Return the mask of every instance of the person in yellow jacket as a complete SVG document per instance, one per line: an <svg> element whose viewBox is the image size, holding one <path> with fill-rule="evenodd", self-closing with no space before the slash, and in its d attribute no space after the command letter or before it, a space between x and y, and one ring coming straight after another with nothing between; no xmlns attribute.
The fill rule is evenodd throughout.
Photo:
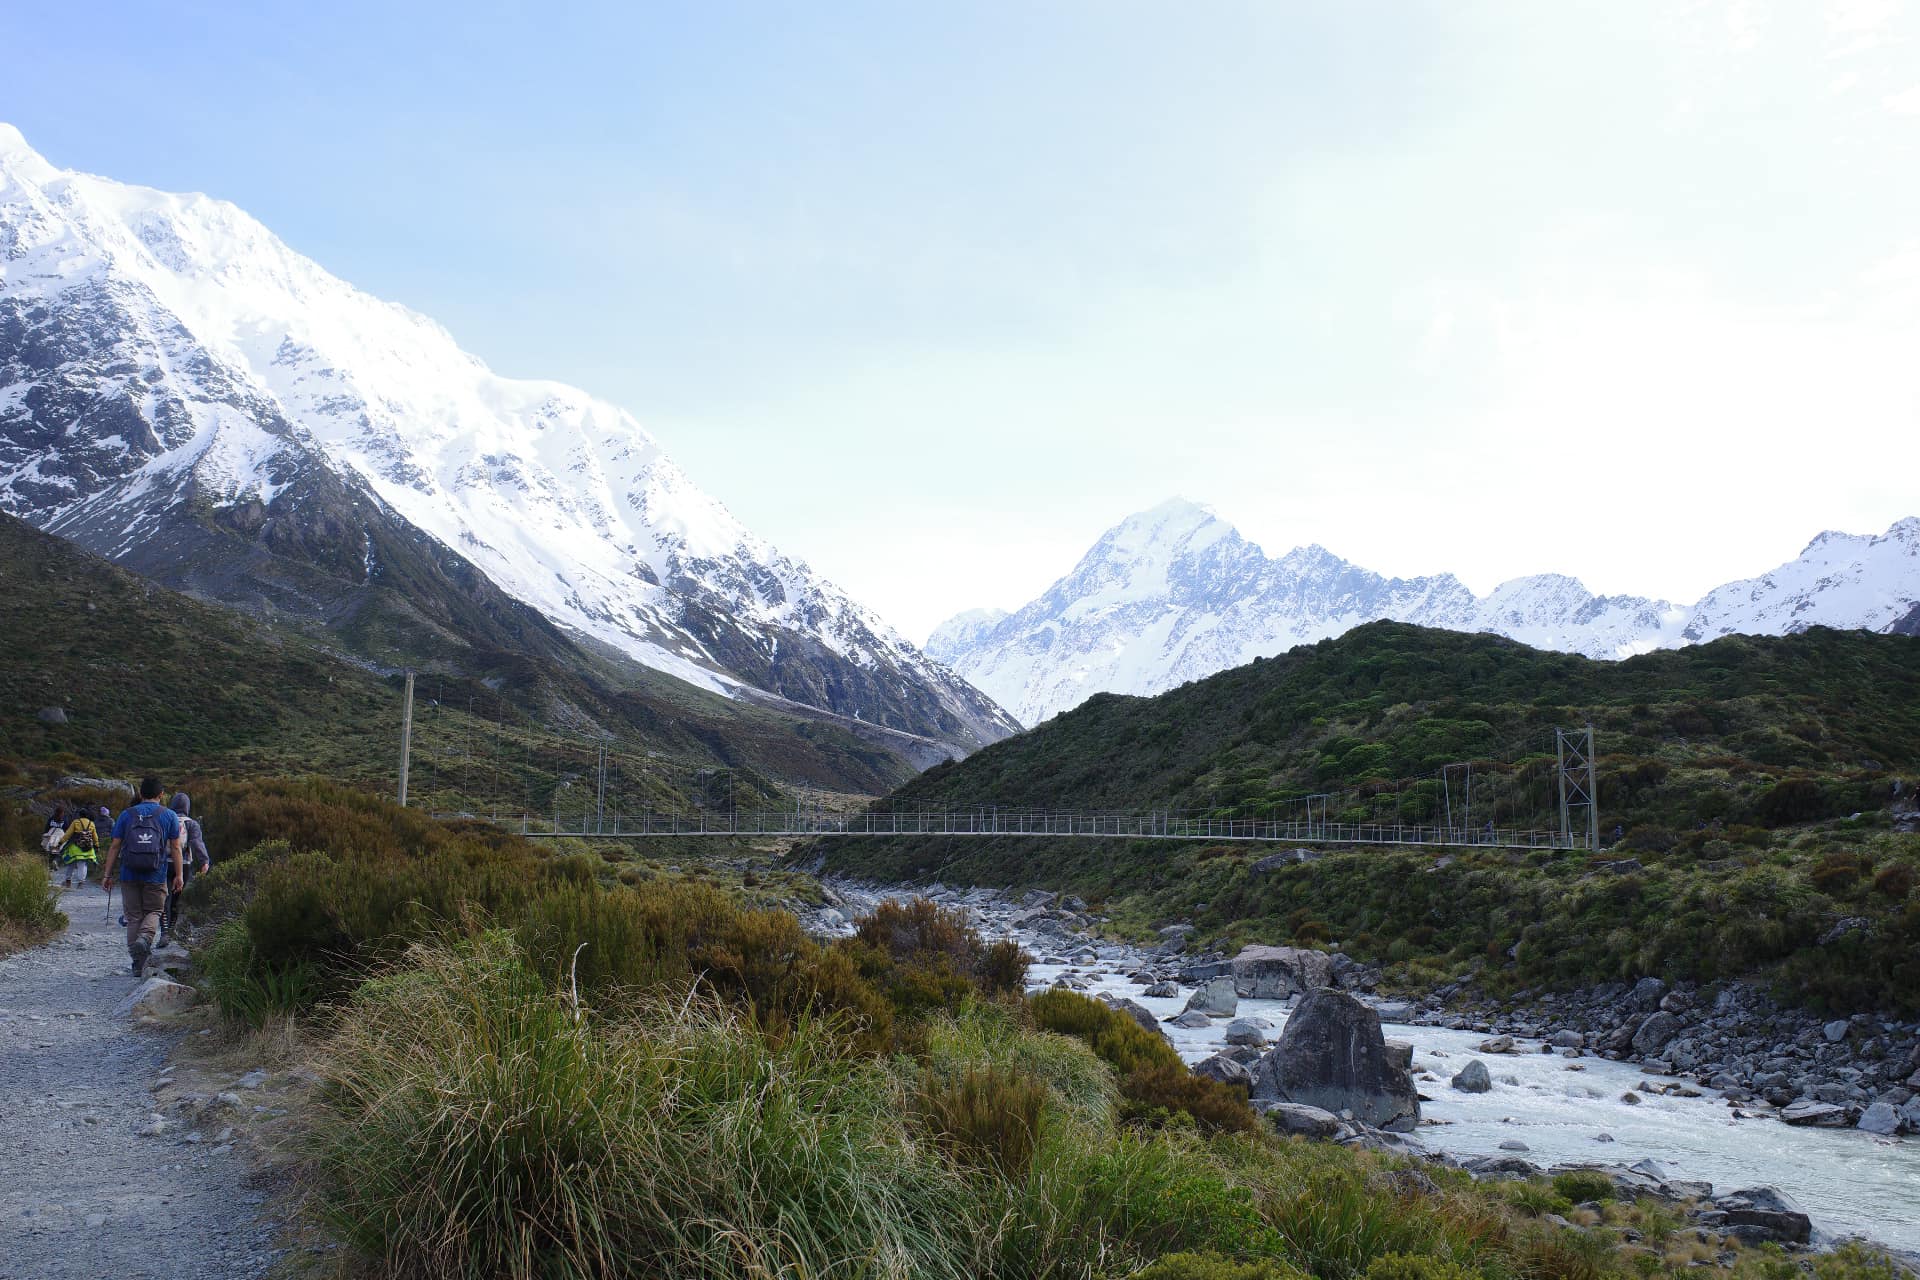
<svg viewBox="0 0 1920 1280"><path fill-rule="evenodd" d="M59 854L59 869L62 876L61 886L63 890L78 887L84 887L99 856L99 836L97 827L84 809L78 809L65 829L64 838Z"/></svg>

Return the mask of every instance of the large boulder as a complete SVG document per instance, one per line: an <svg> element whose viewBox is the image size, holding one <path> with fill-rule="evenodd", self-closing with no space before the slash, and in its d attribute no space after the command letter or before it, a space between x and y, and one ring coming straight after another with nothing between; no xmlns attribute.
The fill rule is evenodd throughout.
<svg viewBox="0 0 1920 1280"><path fill-rule="evenodd" d="M1491 1090L1492 1084L1489 1072L1484 1062L1476 1058L1468 1062L1451 1080L1451 1087L1456 1090L1471 1093L1485 1093Z"/></svg>
<svg viewBox="0 0 1920 1280"><path fill-rule="evenodd" d="M1283 1102L1272 1105L1266 1112L1266 1119L1278 1132L1315 1139L1329 1140L1340 1136L1343 1127L1339 1117L1318 1107Z"/></svg>
<svg viewBox="0 0 1920 1280"><path fill-rule="evenodd" d="M1318 987L1336 986L1333 960L1327 953L1294 947L1254 945L1245 948L1229 962L1229 974L1240 998L1282 1000Z"/></svg>
<svg viewBox="0 0 1920 1280"><path fill-rule="evenodd" d="M1162 1034L1157 1017L1153 1012L1134 1000L1127 998L1120 998L1113 1001L1111 1007L1131 1017L1144 1028L1157 1034Z"/></svg>
<svg viewBox="0 0 1920 1280"><path fill-rule="evenodd" d="M1236 1018L1226 1026L1224 1037L1227 1044L1254 1047L1263 1047L1267 1044L1266 1031L1271 1025L1260 1019Z"/></svg>
<svg viewBox="0 0 1920 1280"><path fill-rule="evenodd" d="M1823 1102L1811 1098L1803 1097L1792 1102L1780 1112L1780 1118L1789 1125L1812 1127L1845 1127L1850 1119L1848 1109L1844 1106Z"/></svg>
<svg viewBox="0 0 1920 1280"><path fill-rule="evenodd" d="M156 1016L185 1007L193 1002L197 994L194 987L157 977L144 980L115 1006L115 1014L122 1016L143 1017Z"/></svg>
<svg viewBox="0 0 1920 1280"><path fill-rule="evenodd" d="M1903 1118L1899 1110L1887 1102L1882 1101L1874 1103L1867 1108L1858 1121L1857 1128L1867 1132L1888 1136L1896 1135L1902 1127Z"/></svg>
<svg viewBox="0 0 1920 1280"><path fill-rule="evenodd" d="M1750 1242L1775 1241L1785 1243L1806 1244L1810 1241L1811 1225L1808 1215L1787 1195L1771 1187L1756 1187L1738 1190L1717 1199L1714 1211L1700 1219L1704 1225L1727 1227L1730 1233Z"/></svg>
<svg viewBox="0 0 1920 1280"><path fill-rule="evenodd" d="M1316 988L1303 997L1284 1026L1277 1046L1255 1064L1253 1097L1257 1100L1282 1101L1314 1106L1333 1113L1349 1112L1358 1120L1376 1128L1411 1128L1419 1119L1419 1099L1409 1072L1395 1064L1387 1051L1377 1015L1354 996L1329 988Z"/></svg>
<svg viewBox="0 0 1920 1280"><path fill-rule="evenodd" d="M1248 1068L1237 1060L1222 1053L1217 1053L1197 1063L1191 1068L1193 1074L1227 1084L1239 1086L1251 1090L1252 1076Z"/></svg>
<svg viewBox="0 0 1920 1280"><path fill-rule="evenodd" d="M1212 1017L1232 1018L1237 1011L1238 1001L1235 984L1230 977L1213 978L1197 989L1187 1002L1183 1012L1197 1012Z"/></svg>
<svg viewBox="0 0 1920 1280"><path fill-rule="evenodd" d="M1669 1011L1661 1010L1650 1014L1640 1023L1632 1038L1632 1048L1644 1058L1652 1058L1677 1036L1685 1024L1679 1016Z"/></svg>

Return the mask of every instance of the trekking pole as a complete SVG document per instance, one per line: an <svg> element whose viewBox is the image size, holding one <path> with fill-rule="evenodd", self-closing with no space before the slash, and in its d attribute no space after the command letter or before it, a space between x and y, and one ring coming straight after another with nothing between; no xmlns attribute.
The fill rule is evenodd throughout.
<svg viewBox="0 0 1920 1280"><path fill-rule="evenodd" d="M107 903L105 916L103 918L103 923L111 924L114 919L112 908L112 902L113 886L110 881L106 886L107 898Z"/></svg>

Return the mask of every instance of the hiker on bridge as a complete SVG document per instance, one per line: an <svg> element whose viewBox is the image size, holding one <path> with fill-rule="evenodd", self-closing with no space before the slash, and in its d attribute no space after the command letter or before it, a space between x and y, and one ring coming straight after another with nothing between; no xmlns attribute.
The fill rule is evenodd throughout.
<svg viewBox="0 0 1920 1280"><path fill-rule="evenodd" d="M191 817L191 798L185 791L175 791L170 799L168 807L179 817L183 829L182 842L184 857L184 880L189 883L195 875L210 869L210 857L200 822ZM168 893L160 924L159 943L164 944L168 937L175 934L184 886Z"/></svg>
<svg viewBox="0 0 1920 1280"><path fill-rule="evenodd" d="M149 776L140 783L138 803L122 812L114 824L102 876L107 893L112 895L114 870L119 868L131 971L137 977L144 977L170 890L176 892L183 887L182 850L185 829L178 814L158 803L163 790L158 780Z"/></svg>

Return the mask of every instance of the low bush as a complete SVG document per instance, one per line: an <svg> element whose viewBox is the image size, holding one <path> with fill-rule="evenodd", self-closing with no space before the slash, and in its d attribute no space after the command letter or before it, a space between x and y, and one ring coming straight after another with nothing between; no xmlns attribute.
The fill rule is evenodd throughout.
<svg viewBox="0 0 1920 1280"><path fill-rule="evenodd" d="M1210 1131L1253 1131L1259 1123L1238 1089L1191 1073L1165 1037L1148 1030L1128 1015L1071 991L1052 988L1031 998L1028 1004L1036 1027L1081 1039L1116 1070L1123 1101L1123 1113L1127 1118L1159 1124L1182 1116Z"/></svg>
<svg viewBox="0 0 1920 1280"><path fill-rule="evenodd" d="M1393 1253L1379 1256L1370 1263L1365 1272L1365 1280L1478 1280L1477 1273L1450 1260L1423 1255Z"/></svg>
<svg viewBox="0 0 1920 1280"><path fill-rule="evenodd" d="M1127 1280L1304 1280L1302 1273L1277 1261L1265 1260L1248 1262L1238 1261L1213 1252L1168 1254L1131 1275Z"/></svg>
<svg viewBox="0 0 1920 1280"><path fill-rule="evenodd" d="M0 953L10 946L30 945L65 927L68 919L56 907L57 893L49 880L45 857L33 854L0 855Z"/></svg>
<svg viewBox="0 0 1920 1280"><path fill-rule="evenodd" d="M1613 1199L1617 1192L1611 1177L1597 1170L1572 1170L1553 1176L1552 1186L1555 1193L1576 1205L1591 1202L1603 1202Z"/></svg>
<svg viewBox="0 0 1920 1280"><path fill-rule="evenodd" d="M1012 1070L993 1066L967 1070L956 1078L943 1078L928 1068L924 1075L917 1099L917 1112L922 1125L961 1165L991 1170L1007 1178L1024 1178L1030 1169L1048 1092L1045 1086Z"/></svg>

